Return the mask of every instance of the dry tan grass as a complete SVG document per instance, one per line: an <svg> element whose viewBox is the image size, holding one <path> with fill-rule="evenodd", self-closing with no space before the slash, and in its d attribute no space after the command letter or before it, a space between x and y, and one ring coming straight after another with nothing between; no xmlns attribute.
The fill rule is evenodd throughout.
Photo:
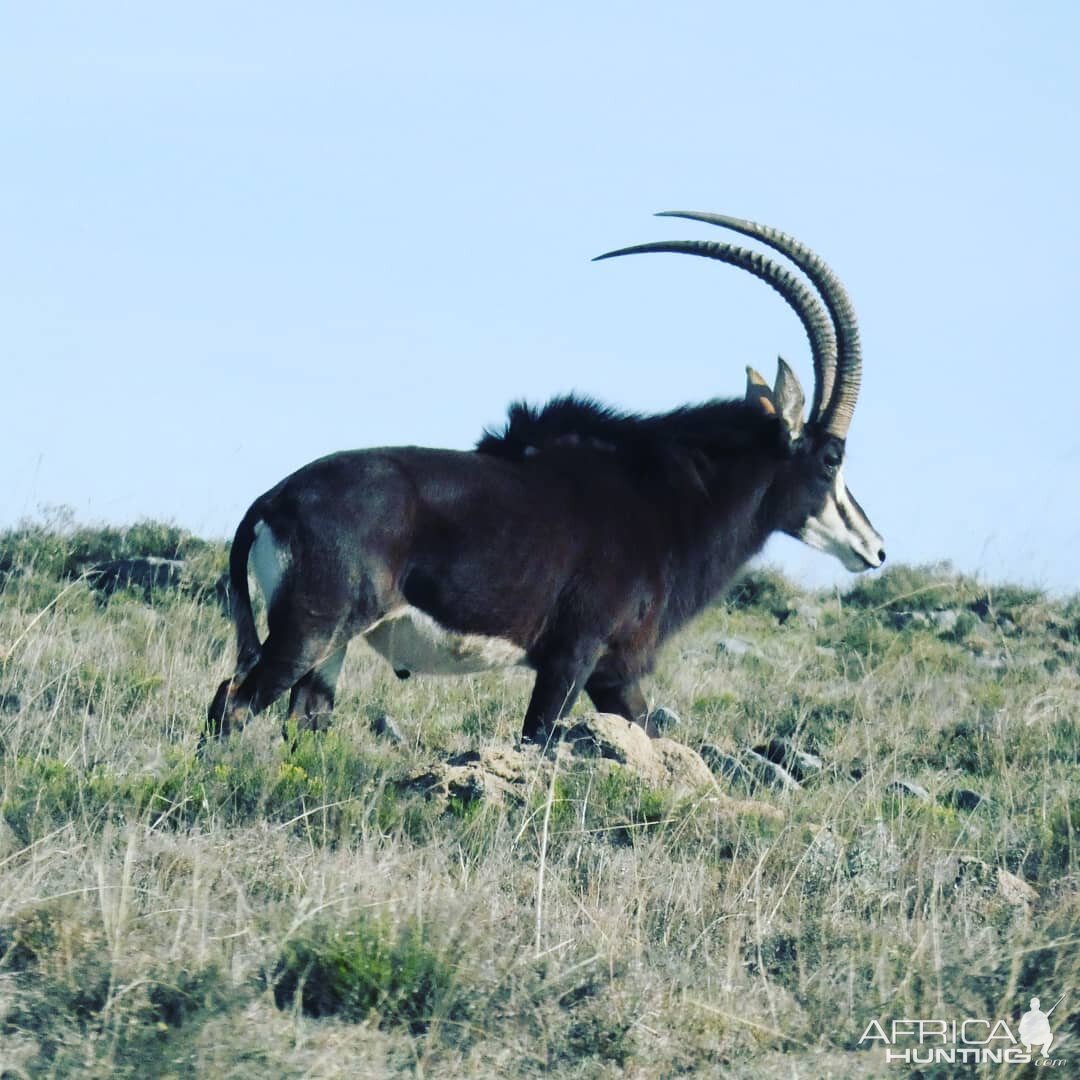
<svg viewBox="0 0 1080 1080"><path fill-rule="evenodd" d="M526 676L400 682L359 645L349 653L335 730L286 753L275 714L197 762L192 753L208 696L232 652L228 625L212 604L170 595L151 605L121 592L103 607L82 583L71 587L40 572L8 574L0 600L0 864L0 1076L568 1076L878 1076L881 1059L855 1047L871 1016L1012 1016L1033 992L1054 998L1080 977L1077 827L1080 689L1072 610L1038 597L1016 605L1007 624L980 618L957 634L888 625L889 603L875 610L824 600L816 628L797 616L780 626L768 605L717 609L670 646L651 686L651 698L683 716L675 737L694 747L705 740L733 752L780 734L819 754L828 764L823 777L794 792L756 791L782 811L781 824L733 817L722 804L567 772L518 807L462 806L447 814L393 786L409 770L458 750L513 741L528 694ZM408 975L381 974L395 984L359 1015L307 1016L299 999L274 1001L279 961L291 942L334 956L357 934L381 935L400 969L415 961L437 977L421 1018L411 1020ZM371 734L370 717L387 710L407 737L400 748ZM1034 886L1037 899L1006 895L994 874L1001 867ZM959 786L987 796L976 810L956 810L945 796ZM926 787L931 803L897 796L889 786L899 776ZM1077 1034L1078 1003L1067 999L1056 1018L1058 1035ZM754 645L743 657L719 651L716 642L737 635ZM978 662L989 654L1007 656L1001 668Z"/></svg>

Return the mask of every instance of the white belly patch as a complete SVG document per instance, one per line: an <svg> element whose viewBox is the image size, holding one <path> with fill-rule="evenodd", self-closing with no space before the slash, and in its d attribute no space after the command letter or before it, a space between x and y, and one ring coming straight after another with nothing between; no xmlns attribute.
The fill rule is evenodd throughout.
<svg viewBox="0 0 1080 1080"><path fill-rule="evenodd" d="M465 674L518 665L524 662L526 652L514 643L501 638L475 634L460 634L446 629L430 616L415 607L407 606L391 612L363 633L364 639L379 653L386 658L398 673L439 674Z"/></svg>

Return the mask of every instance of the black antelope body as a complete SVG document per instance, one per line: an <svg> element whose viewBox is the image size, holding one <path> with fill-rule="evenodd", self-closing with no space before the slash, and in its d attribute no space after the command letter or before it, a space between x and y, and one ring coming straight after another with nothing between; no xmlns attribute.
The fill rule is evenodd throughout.
<svg viewBox="0 0 1080 1080"><path fill-rule="evenodd" d="M220 686L209 708L207 734L222 737L291 689L289 716L310 729L327 723L347 644L361 634L399 673L466 673L503 665L525 665L537 673L521 736L542 741L584 690L597 708L649 727L641 680L665 638L718 596L743 564L778 530L832 554L852 571L878 567L885 558L883 542L842 480L845 442L859 387L861 359L856 317L846 291L828 267L803 244L771 228L720 215L672 212L746 234L788 257L815 288L768 256L724 243L685 241L646 244L609 253L678 252L712 258L748 270L776 289L799 315L810 341L816 382L808 421L803 420L804 392L783 359L773 386L749 368L746 398L688 406L661 415L626 415L571 396L537 410L515 404L503 431L486 434L473 452L399 446L338 453L307 464L254 501L237 528L229 563L238 649L237 673ZM259 643L248 590L249 564L267 600L269 636Z"/></svg>

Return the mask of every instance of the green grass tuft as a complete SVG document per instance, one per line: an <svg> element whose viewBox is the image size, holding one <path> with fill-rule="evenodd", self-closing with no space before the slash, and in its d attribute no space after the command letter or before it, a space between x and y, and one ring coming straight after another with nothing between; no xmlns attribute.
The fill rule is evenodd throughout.
<svg viewBox="0 0 1080 1080"><path fill-rule="evenodd" d="M355 1023L372 1019L387 1027L402 1025L415 1035L426 1031L434 1021L458 1021L465 1015L464 1000L457 995L454 963L447 950L428 941L422 924L410 919L397 926L385 917L359 915L342 925L317 924L286 944L272 974L275 1001L280 1009L299 1004L305 1014L316 1018L332 1016Z"/></svg>

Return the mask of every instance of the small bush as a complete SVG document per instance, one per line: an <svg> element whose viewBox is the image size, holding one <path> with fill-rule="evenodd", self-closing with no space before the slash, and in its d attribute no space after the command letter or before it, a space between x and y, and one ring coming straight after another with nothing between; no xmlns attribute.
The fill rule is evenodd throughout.
<svg viewBox="0 0 1080 1080"><path fill-rule="evenodd" d="M960 720L943 726L933 746L927 748L925 759L938 768L955 769L975 775L990 775L1001 762L1001 749L994 741L992 728L985 722L971 722ZM924 754L916 754L916 760L923 758Z"/></svg>
<svg viewBox="0 0 1080 1080"><path fill-rule="evenodd" d="M820 700L811 695L796 693L781 709L773 722L773 734L780 738L798 738L802 748L816 753L820 748L833 746L841 736L849 730L857 718L857 707L852 699Z"/></svg>
<svg viewBox="0 0 1080 1080"><path fill-rule="evenodd" d="M557 778L549 828L552 836L565 838L571 835L580 835L579 830L596 833L614 844L630 844L637 834L644 834L668 818L673 801L667 792L650 788L633 772L611 761L595 771L574 773ZM548 793L544 790L537 792L534 800L533 813L537 821L541 821Z"/></svg>
<svg viewBox="0 0 1080 1080"><path fill-rule="evenodd" d="M11 758L0 795L0 817L22 843L27 844L69 821L75 820L95 830L109 823L118 824L146 819L154 828L166 822L177 828L191 824L202 811L212 785L204 785L180 752L175 751L168 768L160 775L141 773L120 774L105 766L85 771L55 759L21 757Z"/></svg>
<svg viewBox="0 0 1080 1080"><path fill-rule="evenodd" d="M1042 856L1038 870L1039 878L1048 882L1075 870L1077 862L1078 831L1080 831L1080 795L1069 798L1063 797L1053 803L1043 827L1042 842Z"/></svg>
<svg viewBox="0 0 1080 1080"><path fill-rule="evenodd" d="M867 615L862 615L837 628L839 632L830 638L830 644L841 649L845 652L854 654L871 663L880 662L889 652L897 647L900 639L896 633L885 628L880 621Z"/></svg>
<svg viewBox="0 0 1080 1080"><path fill-rule="evenodd" d="M282 1009L294 1006L298 995L303 1012L314 1017L335 1016L343 1021L360 1022L376 1017L381 1027L404 1025L413 1034L422 1033L435 1019L461 1018L464 1002L455 992L455 970L447 952L425 939L423 928L413 920L395 926L389 919L361 916L342 926L320 925L285 945L273 974L275 1003Z"/></svg>
<svg viewBox="0 0 1080 1080"><path fill-rule="evenodd" d="M765 611L771 614L790 610L802 596L801 591L780 572L769 567L751 572L740 578L730 590L725 601L728 607L741 610L754 609Z"/></svg>
<svg viewBox="0 0 1080 1080"><path fill-rule="evenodd" d="M999 622L1007 618L1017 622L1023 609L1044 605L1047 599L1045 593L1039 590L1017 585L1004 584L1004 585L981 589L976 597L969 604L970 610L982 618L993 617Z"/></svg>
<svg viewBox="0 0 1080 1080"><path fill-rule="evenodd" d="M170 972L167 977L163 974L148 986L147 995L149 1017L156 1023L175 1028L182 1026L201 1012L218 1010L227 1000L227 979L218 967L212 964L206 968L192 969L183 968Z"/></svg>
<svg viewBox="0 0 1080 1080"><path fill-rule="evenodd" d="M611 1003L602 999L595 1006L577 1009L563 1032L554 1038L550 1056L559 1063L598 1062L611 1062L622 1069L632 1061L635 1052L634 1037L634 1018L623 1016L611 1009Z"/></svg>
<svg viewBox="0 0 1080 1080"><path fill-rule="evenodd" d="M0 572L6 573L16 569L32 569L49 574L57 579L76 576L90 565L117 559L151 556L172 559L184 559L210 551L215 545L199 538L175 524L144 520L126 527L78 525L69 511L58 510L43 522L25 522L0 534Z"/></svg>
<svg viewBox="0 0 1080 1080"><path fill-rule="evenodd" d="M1059 619L1054 621L1051 628L1061 639L1072 644L1080 645L1080 596L1073 596L1063 605Z"/></svg>
<svg viewBox="0 0 1080 1080"><path fill-rule="evenodd" d="M111 973L107 959L108 949L100 926L89 926L73 899L67 898L42 903L19 912L11 922L0 928L0 969L19 973L22 992L3 1024L10 1030L17 1028L34 1031L48 1041L51 1023L57 1015L73 1017L84 1023L100 1014L108 999Z"/></svg>
<svg viewBox="0 0 1080 1080"><path fill-rule="evenodd" d="M896 565L876 575L863 577L843 596L846 606L867 610L890 607L898 610L926 612L967 605L979 594L985 592L974 581L955 572L948 562L917 566Z"/></svg>

